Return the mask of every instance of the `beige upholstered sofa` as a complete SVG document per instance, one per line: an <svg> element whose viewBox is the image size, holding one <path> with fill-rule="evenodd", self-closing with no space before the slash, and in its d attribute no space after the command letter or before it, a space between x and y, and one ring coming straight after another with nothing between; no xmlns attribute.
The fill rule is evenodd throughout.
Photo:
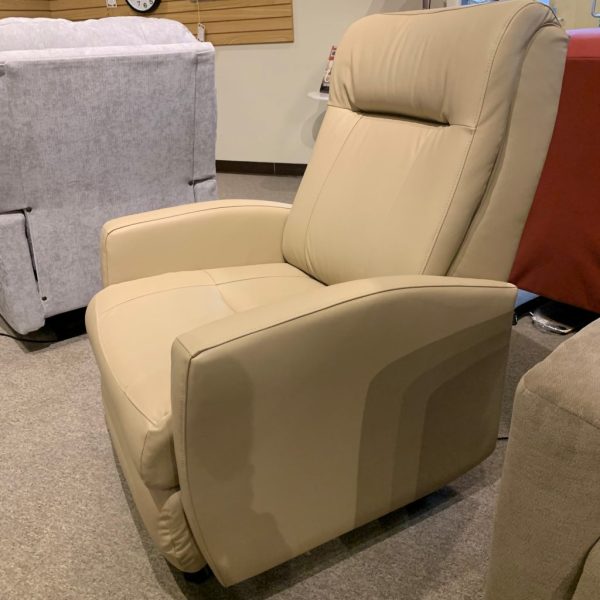
<svg viewBox="0 0 600 600"><path fill-rule="evenodd" d="M567 341L523 377L517 390L497 512L486 600L597 600L600 596L600 319Z"/></svg>
<svg viewBox="0 0 600 600"><path fill-rule="evenodd" d="M137 506L153 540L174 566L191 572L208 563L224 586L239 582L429 493L476 465L494 449L515 290L506 280L552 133L564 64L566 37L547 8L534 1L517 0L483 6L370 16L351 26L338 50L328 109L313 155L293 206L262 201L224 200L161 210L111 221L103 228L102 251L104 286L88 308L87 327L101 372L107 425Z"/></svg>

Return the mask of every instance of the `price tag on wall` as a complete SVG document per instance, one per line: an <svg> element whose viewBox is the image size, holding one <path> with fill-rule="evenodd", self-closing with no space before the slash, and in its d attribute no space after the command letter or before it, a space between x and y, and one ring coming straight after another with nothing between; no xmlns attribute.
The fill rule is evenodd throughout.
<svg viewBox="0 0 600 600"><path fill-rule="evenodd" d="M204 42L205 40L205 27L202 23L198 23L197 38L200 42Z"/></svg>

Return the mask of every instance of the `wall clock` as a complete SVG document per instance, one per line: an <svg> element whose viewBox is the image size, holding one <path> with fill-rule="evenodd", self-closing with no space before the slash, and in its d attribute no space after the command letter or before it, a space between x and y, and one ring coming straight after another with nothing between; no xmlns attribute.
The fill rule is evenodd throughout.
<svg viewBox="0 0 600 600"><path fill-rule="evenodd" d="M142 13L148 13L156 9L160 3L160 0L126 0L127 3L134 11Z"/></svg>

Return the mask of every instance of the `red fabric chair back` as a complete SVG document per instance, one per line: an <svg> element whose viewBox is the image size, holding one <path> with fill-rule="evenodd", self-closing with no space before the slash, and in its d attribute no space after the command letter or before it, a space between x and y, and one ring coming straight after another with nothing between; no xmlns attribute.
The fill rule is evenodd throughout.
<svg viewBox="0 0 600 600"><path fill-rule="evenodd" d="M538 189L522 237L510 278L518 287L561 302L600 313L600 28L570 31L570 40L559 108L554 133Z"/></svg>

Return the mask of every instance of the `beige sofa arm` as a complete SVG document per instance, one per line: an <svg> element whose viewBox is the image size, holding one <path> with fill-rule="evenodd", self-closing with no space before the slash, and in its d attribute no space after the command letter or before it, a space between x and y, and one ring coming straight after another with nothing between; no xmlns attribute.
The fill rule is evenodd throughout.
<svg viewBox="0 0 600 600"><path fill-rule="evenodd" d="M234 315L179 336L172 349L172 401L175 448L186 516L202 552L222 584L230 586L428 493L470 468L493 450L496 442L501 394L515 292L513 285L496 282L429 276L381 277L335 285L278 303Z"/></svg>
<svg viewBox="0 0 600 600"><path fill-rule="evenodd" d="M600 597L600 587L591 594L587 593L599 579L592 569L599 564L599 550L591 551L600 538L600 321L596 321L564 343L547 358L525 374L517 389L508 446L499 495L485 600L589 600Z"/></svg>
<svg viewBox="0 0 600 600"><path fill-rule="evenodd" d="M282 262L282 239L284 226L291 207L289 204L256 200L219 200L172 207L119 218L106 222L101 233L102 274L104 286L125 281L174 271L193 270L229 266Z"/></svg>
<svg viewBox="0 0 600 600"><path fill-rule="evenodd" d="M600 539L588 554L585 560L585 563L574 594L571 600L597 600L600 595Z"/></svg>

